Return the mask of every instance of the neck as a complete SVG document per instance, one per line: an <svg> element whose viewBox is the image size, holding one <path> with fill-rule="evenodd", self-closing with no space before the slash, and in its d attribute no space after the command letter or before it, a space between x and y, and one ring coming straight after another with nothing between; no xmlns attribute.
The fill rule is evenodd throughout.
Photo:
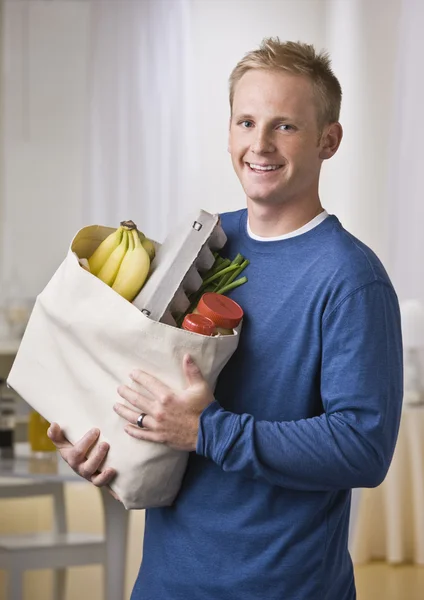
<svg viewBox="0 0 424 600"><path fill-rule="evenodd" d="M290 233L300 228L320 214L323 210L318 196L315 202L309 202L302 205L301 203L294 205L265 205L256 203L248 198L247 203L249 225L252 232L261 237L276 237Z"/></svg>

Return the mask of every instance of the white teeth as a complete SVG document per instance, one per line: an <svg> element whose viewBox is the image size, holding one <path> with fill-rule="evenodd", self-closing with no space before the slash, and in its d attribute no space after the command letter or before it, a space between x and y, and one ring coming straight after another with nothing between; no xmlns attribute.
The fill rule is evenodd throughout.
<svg viewBox="0 0 424 600"><path fill-rule="evenodd" d="M269 165L265 166L257 165L250 163L248 163L250 167L251 168L255 170L268 171L273 170L277 170L282 165Z"/></svg>

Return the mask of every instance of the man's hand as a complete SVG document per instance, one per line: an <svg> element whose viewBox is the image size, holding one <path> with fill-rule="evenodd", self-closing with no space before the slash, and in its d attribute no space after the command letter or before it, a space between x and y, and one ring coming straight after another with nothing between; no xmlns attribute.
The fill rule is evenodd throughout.
<svg viewBox="0 0 424 600"><path fill-rule="evenodd" d="M52 423L49 428L48 432L48 436L58 449L62 457L77 474L86 479L98 487L107 486L116 474L115 469L109 468L100 473L98 471L106 456L110 446L105 442L100 443L95 450L91 452L87 459L87 455L97 440L100 434L99 429L93 429L87 432L74 446L68 441L58 424Z"/></svg>
<svg viewBox="0 0 424 600"><path fill-rule="evenodd" d="M152 376L140 370L133 371L130 375L131 379L145 388L151 396L147 397L124 385L118 387L118 394L133 406L131 408L119 402L115 404L114 409L118 414L129 422L125 427L126 432L134 438L163 443L175 449L189 451L195 450L197 442L200 415L205 408L214 401L214 396L208 384L204 379L199 369L189 355L185 355L183 362L183 368L188 386L184 391L175 391ZM142 427L137 426L137 420L140 414L145 414L142 423Z"/></svg>

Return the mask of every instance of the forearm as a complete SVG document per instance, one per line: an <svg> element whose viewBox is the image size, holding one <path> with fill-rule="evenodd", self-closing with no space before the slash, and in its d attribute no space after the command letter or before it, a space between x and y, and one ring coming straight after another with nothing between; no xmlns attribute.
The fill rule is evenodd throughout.
<svg viewBox="0 0 424 600"><path fill-rule="evenodd" d="M354 415L335 413L298 421L284 422L259 421L248 415L239 415L225 411L216 402L202 413L197 452L214 461L226 471L238 472L247 477L264 480L272 484L292 489L316 491L376 486L383 480L389 466L396 437L396 426L391 432L378 431L378 425L371 431L362 431Z"/></svg>

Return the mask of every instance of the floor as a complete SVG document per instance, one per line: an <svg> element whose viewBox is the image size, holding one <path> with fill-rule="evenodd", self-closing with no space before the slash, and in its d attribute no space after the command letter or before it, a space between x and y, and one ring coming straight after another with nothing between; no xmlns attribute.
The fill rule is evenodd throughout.
<svg viewBox="0 0 424 600"><path fill-rule="evenodd" d="M359 566L355 568L357 591L357 600L424 600L424 566L389 566L383 563L372 563L371 565ZM102 590L101 567L91 567L72 568L66 600L102 600ZM44 600L51 600L51 573L43 571L28 573L25 588L25 600L33 600L35 590ZM0 600L5 600L4 589L4 573L0 572ZM130 595L130 588L127 588L127 599ZM83 588L78 584L84 581Z"/></svg>
<svg viewBox="0 0 424 600"><path fill-rule="evenodd" d="M424 600L424 566L403 565L395 566L389 566L384 563L372 563L361 566L356 566L355 572L358 600Z"/></svg>

